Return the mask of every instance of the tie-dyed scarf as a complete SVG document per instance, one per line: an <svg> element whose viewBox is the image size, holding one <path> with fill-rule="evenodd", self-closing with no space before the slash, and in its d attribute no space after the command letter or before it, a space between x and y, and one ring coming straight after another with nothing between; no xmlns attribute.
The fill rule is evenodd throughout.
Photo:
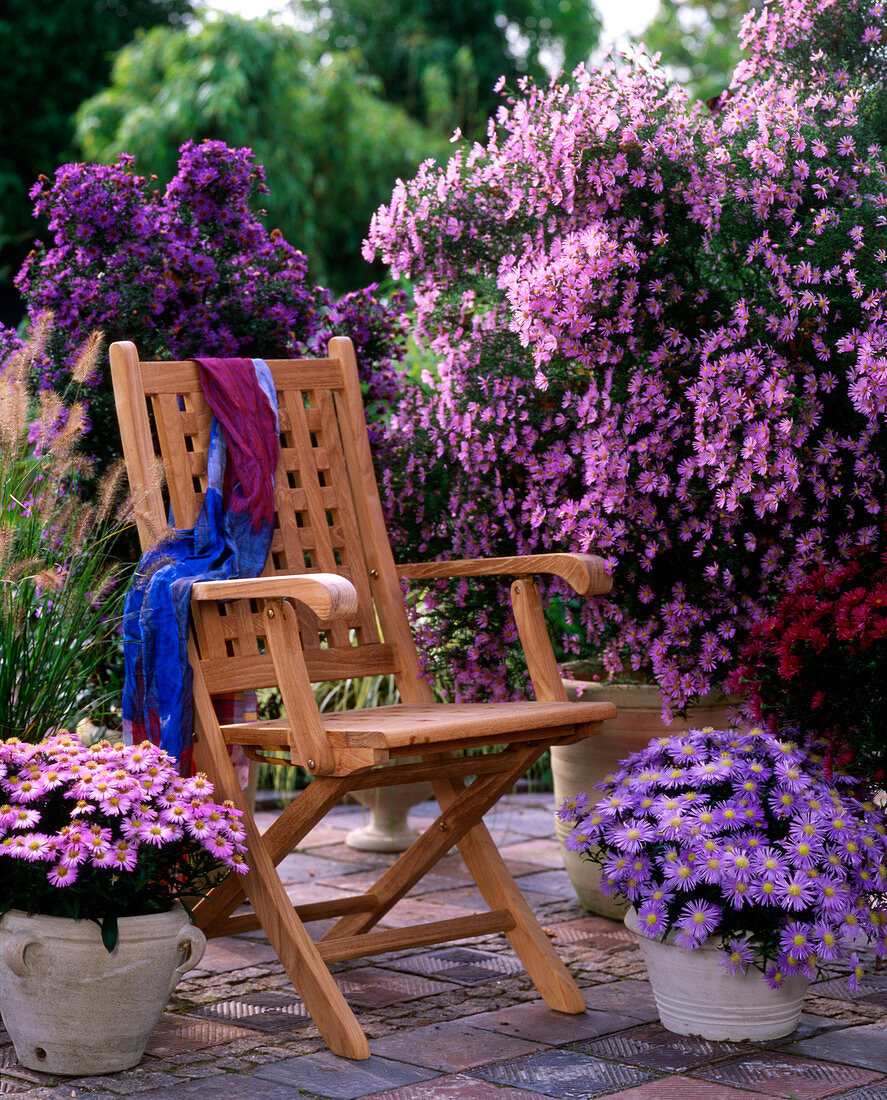
<svg viewBox="0 0 887 1100"><path fill-rule="evenodd" d="M214 417L208 454L206 499L194 529L180 530L144 554L124 607L125 685L123 699L124 736L132 741L150 740L178 759L182 774L190 773L193 720L192 673L187 657L191 584L198 582L260 575L270 550L274 519L273 481L279 446L276 392L268 365L261 359L198 359L201 383Z"/></svg>

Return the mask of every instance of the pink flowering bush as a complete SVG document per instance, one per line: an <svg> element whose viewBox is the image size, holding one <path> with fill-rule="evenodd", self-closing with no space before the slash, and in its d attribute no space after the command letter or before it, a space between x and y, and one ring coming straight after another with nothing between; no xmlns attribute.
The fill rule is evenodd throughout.
<svg viewBox="0 0 887 1100"><path fill-rule="evenodd" d="M573 825L565 845L602 865L602 891L622 894L637 910L640 933L651 938L671 937L681 947L694 951L712 935L723 940L722 966L731 973L744 972L752 963L762 969L774 989L794 974L813 978L847 960L854 989L861 972L853 941L861 932L874 944L879 958L887 957L887 915L879 905L887 883L887 820L882 810L859 799L854 779L824 772L821 759L758 729L747 733L702 729L659 739L622 761L619 769L598 786L604 793L593 806L585 793L563 802L557 814Z"/></svg>
<svg viewBox="0 0 887 1100"><path fill-rule="evenodd" d="M887 468L887 318L885 314L887 180L879 83L887 32L882 3L784 0L745 26L751 59L715 114L693 103L644 57L537 88L528 83L500 109L485 146L458 149L445 167L424 166L374 218L367 250L414 280L418 330L439 367L404 397L389 429L399 461L383 474L390 516L402 559L588 549L607 558L615 579L611 595L578 602L554 585L550 593L562 656L597 657L608 674L632 673L657 681L668 708L680 708L725 682L747 630L806 569L841 560L854 548L884 548L880 519ZM466 584L429 589L420 625L432 650L460 658L454 693L504 695L510 690L504 591L494 600Z"/></svg>
<svg viewBox="0 0 887 1100"><path fill-rule="evenodd" d="M148 742L129 747L104 741L87 748L64 730L34 745L14 738L0 743L0 872L4 884L0 915L12 908L48 915L93 920L100 924L106 948L114 949L118 918L167 911L175 901L201 895L214 880L229 870L245 873L245 833L234 806L212 802L213 787L204 774L182 779L169 756Z"/></svg>

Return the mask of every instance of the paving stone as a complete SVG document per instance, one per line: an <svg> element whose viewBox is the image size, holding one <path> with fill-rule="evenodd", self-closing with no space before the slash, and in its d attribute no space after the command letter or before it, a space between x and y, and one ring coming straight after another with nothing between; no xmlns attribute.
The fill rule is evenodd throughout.
<svg viewBox="0 0 887 1100"><path fill-rule="evenodd" d="M459 1071L483 1065L496 1059L505 1060L543 1049L539 1043L470 1027L470 1017L466 1020L455 1020L397 1032L373 1041L371 1045L374 1052L384 1057L449 1072Z"/></svg>
<svg viewBox="0 0 887 1100"><path fill-rule="evenodd" d="M516 1090L509 1088L492 1088L490 1083L464 1074L455 1074L436 1078L416 1084L372 1094L365 1100L526 1100L528 1094L523 1090Z"/></svg>
<svg viewBox="0 0 887 1100"><path fill-rule="evenodd" d="M847 1093L840 1094L840 1100L887 1100L887 1083L864 1087Z"/></svg>
<svg viewBox="0 0 887 1100"><path fill-rule="evenodd" d="M684 1076L674 1076L654 1080L618 1093L606 1094L613 1100L773 1100L771 1095L758 1092L752 1092L692 1079ZM840 1100L846 1100L843 1095Z"/></svg>
<svg viewBox="0 0 887 1100"><path fill-rule="evenodd" d="M636 936L626 928L622 922L608 920L601 917L590 916L545 926L545 931L551 936L553 944L560 945L569 944L600 949L637 943Z"/></svg>
<svg viewBox="0 0 887 1100"><path fill-rule="evenodd" d="M454 989L453 984L429 979L418 975L388 970L376 967L364 967L337 974L336 981L348 1001L362 1007L381 1007L410 1001Z"/></svg>
<svg viewBox="0 0 887 1100"><path fill-rule="evenodd" d="M627 979L594 986L582 991L587 1007L596 1011L612 1011L621 1015L630 1016L646 1021L658 1021L659 1015L649 982L633 979Z"/></svg>
<svg viewBox="0 0 887 1100"><path fill-rule="evenodd" d="M822 997L855 1003L863 1003L883 1005L887 1005L887 973L867 973L859 981L859 986L857 990L851 992L846 978L840 978L816 984L810 987L810 993L818 997Z"/></svg>
<svg viewBox="0 0 887 1100"><path fill-rule="evenodd" d="M413 897L408 896L396 904L385 916L385 925L398 928L409 927L428 922L472 915L478 911L476 907L438 903L427 898Z"/></svg>
<svg viewBox="0 0 887 1100"><path fill-rule="evenodd" d="M168 1086L140 1093L140 1099L149 1100L294 1100L292 1086L258 1078L257 1074L250 1075L240 1074L225 1074L221 1076L188 1082L177 1081Z"/></svg>
<svg viewBox="0 0 887 1100"><path fill-rule="evenodd" d="M750 1052L756 1049L747 1043L716 1042L696 1037L676 1035L657 1024L646 1024L572 1045L573 1049L592 1056L666 1072L683 1071L727 1057Z"/></svg>
<svg viewBox="0 0 887 1100"><path fill-rule="evenodd" d="M812 1038L793 1043L781 1049L810 1057L878 1070L887 1073L887 1031L873 1024L832 1030Z"/></svg>
<svg viewBox="0 0 887 1100"><path fill-rule="evenodd" d="M572 1051L548 1050L508 1062L502 1062L472 1071L471 1075L490 1081L568 1100L585 1100L610 1094L621 1088L642 1083L656 1076L653 1072L632 1066L618 1065Z"/></svg>
<svg viewBox="0 0 887 1100"><path fill-rule="evenodd" d="M780 1050L763 1052L695 1070L691 1076L739 1088L751 1088L772 1096L787 1097L797 1100L818 1100L823 1097L830 1097L853 1087L874 1082L884 1076L855 1066L827 1063L793 1056Z"/></svg>
<svg viewBox="0 0 887 1100"><path fill-rule="evenodd" d="M319 857L313 852L296 852L288 854L276 867L283 883L306 883L315 880L319 882L327 882L335 876L346 876L351 866L357 872L359 867L332 859Z"/></svg>
<svg viewBox="0 0 887 1100"><path fill-rule="evenodd" d="M9 1078L0 1078L0 1095L11 1095L31 1090L30 1084L20 1080L17 1081Z"/></svg>
<svg viewBox="0 0 887 1100"><path fill-rule="evenodd" d="M278 1032L311 1025L311 1021L304 1004L298 996L280 991L267 991L242 996L206 1005L192 1011L194 1015L252 1030L266 1032Z"/></svg>
<svg viewBox="0 0 887 1100"><path fill-rule="evenodd" d="M312 1092L338 1100L351 1100L391 1088L415 1083L438 1075L434 1071L373 1055L370 1059L357 1061L341 1058L327 1051L315 1053L270 1064L255 1071L254 1077L259 1077L288 1087L291 1100L293 1088Z"/></svg>
<svg viewBox="0 0 887 1100"><path fill-rule="evenodd" d="M762 1048L785 1048L787 1044L810 1038L823 1032L847 1026L839 1020L810 1013L802 1012L797 1029L790 1035L775 1040L765 1041L752 1041L754 1046Z"/></svg>
<svg viewBox="0 0 887 1100"><path fill-rule="evenodd" d="M566 871L559 869L550 869L520 876L519 885L522 892L532 893L570 899L575 898L575 891Z"/></svg>
<svg viewBox="0 0 887 1100"><path fill-rule="evenodd" d="M409 956L385 963L387 967L425 975L434 975L437 979L462 985L468 985L486 982L498 977L523 973L523 965L514 956L503 956L466 947L456 947L420 955Z"/></svg>
<svg viewBox="0 0 887 1100"><path fill-rule="evenodd" d="M496 1032L552 1045L561 1045L578 1041L636 1026L636 1019L607 1012L588 1011L579 1015L557 1012L538 1002L530 1002L497 1011L467 1017L464 1021L472 1027Z"/></svg>
<svg viewBox="0 0 887 1100"><path fill-rule="evenodd" d="M220 937L209 941L204 955L199 965L200 972L219 974L242 968L258 966L268 963L278 962L276 951L269 945L235 937Z"/></svg>
<svg viewBox="0 0 887 1100"><path fill-rule="evenodd" d="M498 846L500 854L505 860L521 860L555 870L563 870L563 857L556 843L541 838Z"/></svg>
<svg viewBox="0 0 887 1100"><path fill-rule="evenodd" d="M161 1018L148 1040L145 1053L160 1058L168 1057L181 1053L200 1050L250 1036L250 1031L230 1026L209 1019L199 1019L192 1016L184 1016L166 1013Z"/></svg>

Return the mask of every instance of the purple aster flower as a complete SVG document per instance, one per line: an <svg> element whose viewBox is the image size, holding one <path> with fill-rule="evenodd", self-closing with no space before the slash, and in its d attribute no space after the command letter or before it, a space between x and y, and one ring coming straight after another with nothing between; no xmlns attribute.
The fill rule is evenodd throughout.
<svg viewBox="0 0 887 1100"><path fill-rule="evenodd" d="M716 929L722 916L722 911L718 906L702 901L691 901L682 910L677 923L678 933L675 943L686 949L694 949L700 946Z"/></svg>
<svg viewBox="0 0 887 1100"><path fill-rule="evenodd" d="M667 908L661 900L648 899L642 903L638 911L638 924L640 933L649 938L659 938L664 934L667 924Z"/></svg>
<svg viewBox="0 0 887 1100"><path fill-rule="evenodd" d="M733 938L726 941L719 967L731 975L744 974L754 958L754 952L747 941Z"/></svg>
<svg viewBox="0 0 887 1100"><path fill-rule="evenodd" d="M656 836L656 830L646 821L634 819L629 822L608 829L606 835L610 844L622 852L633 854L637 852Z"/></svg>
<svg viewBox="0 0 887 1100"><path fill-rule="evenodd" d="M858 992L860 980L863 978L865 972L864 967L859 960L858 956L855 952L850 955L849 962L851 968L848 977L848 987L851 992Z"/></svg>
<svg viewBox="0 0 887 1100"><path fill-rule="evenodd" d="M800 911L807 908L814 902L816 895L816 888L814 882L810 879L797 874L792 875L784 874L775 880L777 888L776 897L778 904L791 911Z"/></svg>

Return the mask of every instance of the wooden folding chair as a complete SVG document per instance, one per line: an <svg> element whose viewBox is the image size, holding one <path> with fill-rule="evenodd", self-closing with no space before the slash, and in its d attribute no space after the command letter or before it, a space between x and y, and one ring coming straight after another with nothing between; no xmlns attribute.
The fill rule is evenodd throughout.
<svg viewBox="0 0 887 1100"><path fill-rule="evenodd" d="M367 1039L327 968L333 962L504 931L544 1000L559 1012L582 1013L584 999L512 879L481 818L552 744L567 744L600 732L602 721L617 713L610 703L568 702L560 680L532 574L562 576L579 594L606 593L610 582L600 559L583 554L554 554L396 566L387 537L371 460L354 352L349 339L334 338L327 359L268 361L278 389L281 451L275 482L276 523L270 555L262 578L196 583L192 596L193 628L188 651L194 674L196 764L210 776L218 795L242 809L248 838L249 874L229 877L196 910L198 922L209 937L263 928L322 1035L334 1052L352 1059L369 1058ZM537 701L457 705L435 704L420 671L401 591L401 579L511 575L513 606ZM156 474L159 449L175 524L192 527L202 505L211 419L194 362L141 362L132 342L113 343L110 356L120 429L143 549L167 529L167 505ZM435 821L365 894L337 901L292 905L275 867L348 792L429 779L441 812ZM453 846L457 846L490 911L406 928L370 930ZM253 760L280 753L315 777L263 835L249 812L226 749L239 743ZM402 704L320 715L310 682L393 673ZM281 691L286 718L219 726L212 700L215 694L275 686ZM303 922L338 918L315 944ZM252 912L234 913L247 896ZM480 747L490 751L471 755L456 751Z"/></svg>

